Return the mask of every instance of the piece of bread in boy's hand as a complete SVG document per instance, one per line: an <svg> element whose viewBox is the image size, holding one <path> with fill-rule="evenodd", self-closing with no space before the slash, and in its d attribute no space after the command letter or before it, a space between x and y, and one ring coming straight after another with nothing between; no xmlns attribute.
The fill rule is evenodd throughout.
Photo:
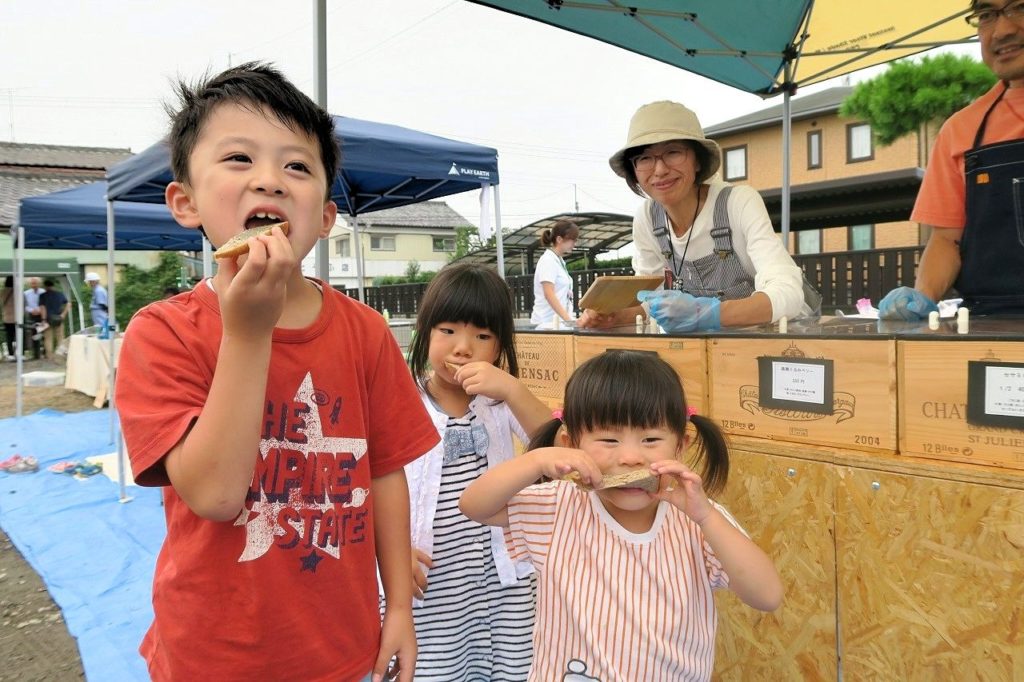
<svg viewBox="0 0 1024 682"><path fill-rule="evenodd" d="M562 478L573 483L584 490L606 489L623 487L638 488L651 492L656 492L659 487L660 477L647 469L640 469L624 473L604 476L599 485L593 486L583 483L578 472L571 472Z"/></svg>
<svg viewBox="0 0 1024 682"><path fill-rule="evenodd" d="M233 236L213 253L215 259L233 258L248 252L249 250L249 240L259 235L270 234L271 230L276 226L281 228L282 232L287 235L291 225L286 221L252 228L243 231Z"/></svg>

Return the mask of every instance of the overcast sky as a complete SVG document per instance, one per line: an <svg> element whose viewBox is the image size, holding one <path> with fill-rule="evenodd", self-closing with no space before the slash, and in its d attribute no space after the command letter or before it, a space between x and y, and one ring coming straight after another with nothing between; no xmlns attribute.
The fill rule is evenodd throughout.
<svg viewBox="0 0 1024 682"><path fill-rule="evenodd" d="M679 100L694 109L705 127L780 102L757 97L599 42L461 0L327 0L328 108L332 113L397 125L498 148L503 224L512 228L566 210L611 211L632 214L639 201L607 167L607 159L624 141L629 118L640 104L661 99ZM160 139L167 128L162 106L176 77L190 78L254 58L273 62L302 89L313 95L313 0L134 0L0 0L0 140L142 149ZM475 224L479 218L478 192L445 199Z"/></svg>

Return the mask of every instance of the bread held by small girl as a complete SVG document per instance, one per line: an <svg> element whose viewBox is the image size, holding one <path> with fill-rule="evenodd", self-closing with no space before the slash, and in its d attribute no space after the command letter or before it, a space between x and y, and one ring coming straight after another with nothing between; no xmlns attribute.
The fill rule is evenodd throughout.
<svg viewBox="0 0 1024 682"><path fill-rule="evenodd" d="M457 507L463 489L484 472L514 456L514 437L526 445L530 435L551 418L551 412L518 379L512 296L507 285L492 268L471 264L457 264L444 267L428 286L420 305L408 360L424 404L443 442L405 468L409 484L413 556L412 573L416 598L413 611L418 647L416 679L450 682L477 680L524 680L531 664L535 587L532 565L510 559L501 530L467 519Z"/></svg>
<svg viewBox="0 0 1024 682"><path fill-rule="evenodd" d="M612 349L581 364L567 382L563 420L553 420L536 435L528 452L493 469L469 485L459 504L467 517L505 529L511 558L531 563L538 571L538 602L530 680L591 679L606 682L644 680L707 680L712 676L717 618L712 591L728 587L747 605L769 612L780 606L784 589L773 563L723 507L708 498L723 489L729 472L726 440L712 419L688 414L683 388L673 368L652 353ZM618 488L600 488L605 476L630 481L641 470L659 478L653 493L637 481ZM694 439L688 436L687 423L693 424Z"/></svg>

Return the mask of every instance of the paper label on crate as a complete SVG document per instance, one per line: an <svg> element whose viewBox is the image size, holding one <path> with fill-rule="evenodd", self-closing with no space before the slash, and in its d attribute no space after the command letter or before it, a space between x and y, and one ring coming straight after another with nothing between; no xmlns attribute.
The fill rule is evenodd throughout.
<svg viewBox="0 0 1024 682"><path fill-rule="evenodd" d="M772 362L772 399L787 400L811 403L824 404L825 400L824 392L825 368L819 365L809 365L801 363L785 362Z"/></svg>
<svg viewBox="0 0 1024 682"><path fill-rule="evenodd" d="M1024 429L1024 364L987 361L969 361L968 366L968 383L967 422L974 424Z"/></svg>
<svg viewBox="0 0 1024 682"><path fill-rule="evenodd" d="M822 414L832 414L834 410L834 361L827 359L762 356L758 358L759 382L759 406L763 408L785 409Z"/></svg>
<svg viewBox="0 0 1024 682"><path fill-rule="evenodd" d="M993 415L1024 417L1024 369L1019 368L995 367L990 366L985 368L985 413Z"/></svg>

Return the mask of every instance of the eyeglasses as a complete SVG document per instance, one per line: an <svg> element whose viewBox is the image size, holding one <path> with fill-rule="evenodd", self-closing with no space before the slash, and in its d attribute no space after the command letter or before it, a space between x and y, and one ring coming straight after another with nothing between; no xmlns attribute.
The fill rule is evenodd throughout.
<svg viewBox="0 0 1024 682"><path fill-rule="evenodd" d="M661 159L666 166L677 168L683 165L692 153L691 149L687 147L681 148L673 148L666 151L661 154L654 154L646 153L635 157L631 160L636 171L647 172L654 169L658 160Z"/></svg>
<svg viewBox="0 0 1024 682"><path fill-rule="evenodd" d="M965 21L970 25L977 28L982 27L987 28L993 26L997 21L1000 15L1005 16L1008 20L1017 24L1024 25L1024 2L1017 2L1007 5L1000 9L990 8L979 9L968 14L964 17Z"/></svg>

